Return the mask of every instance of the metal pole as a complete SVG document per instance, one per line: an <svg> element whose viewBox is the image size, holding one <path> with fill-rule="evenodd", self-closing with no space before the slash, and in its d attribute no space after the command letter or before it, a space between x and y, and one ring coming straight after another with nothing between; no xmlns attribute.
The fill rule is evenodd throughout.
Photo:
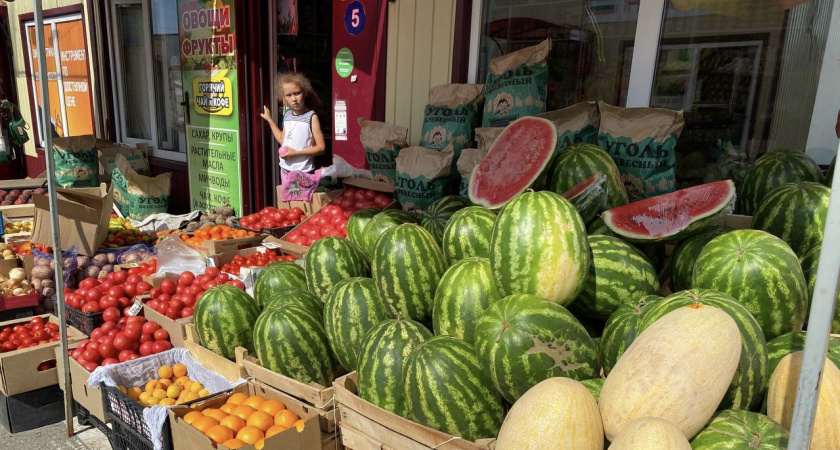
<svg viewBox="0 0 840 450"><path fill-rule="evenodd" d="M73 401L69 369L69 358L67 336L67 328L65 316L63 265L59 225L59 218L56 191L55 163L52 148L52 137L50 123L51 117L50 112L48 78L43 23L42 0L34 0L34 14L39 66L39 79L42 109L41 114L41 122L43 126L43 138L45 142L45 151L51 226L53 238L53 250L55 266L56 300L55 306L59 320L61 357L63 362L64 396L66 431L68 437L74 435L73 418Z"/></svg>
<svg viewBox="0 0 840 450"><path fill-rule="evenodd" d="M823 371L838 291L838 278L840 278L840 234L836 230L840 229L840 194L835 193L840 187L840 170L835 170L832 183L833 191L830 199L810 314L802 367L798 384L794 412L791 425L789 445L790 450L809 450L819 393L821 376Z"/></svg>

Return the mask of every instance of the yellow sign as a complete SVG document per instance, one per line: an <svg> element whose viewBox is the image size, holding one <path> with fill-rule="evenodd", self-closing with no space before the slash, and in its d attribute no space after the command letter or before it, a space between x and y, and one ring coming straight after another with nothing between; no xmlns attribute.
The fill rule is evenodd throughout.
<svg viewBox="0 0 840 450"><path fill-rule="evenodd" d="M193 91L195 96L193 104L196 112L200 114L215 115L222 115L227 116L232 114L233 110L233 93L231 81L225 77L226 70L224 70L215 77L206 78L198 77L193 79Z"/></svg>

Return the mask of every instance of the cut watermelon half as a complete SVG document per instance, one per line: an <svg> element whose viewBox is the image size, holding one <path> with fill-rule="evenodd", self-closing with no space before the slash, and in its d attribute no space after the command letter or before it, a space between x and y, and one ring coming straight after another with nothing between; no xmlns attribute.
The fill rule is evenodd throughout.
<svg viewBox="0 0 840 450"><path fill-rule="evenodd" d="M497 209L502 207L519 194L530 188L540 177L553 159L557 138L557 131L554 123L546 119L534 117L523 117L509 124L501 133L491 147L483 161L475 168L470 179L469 196L473 203L492 209Z"/></svg>
<svg viewBox="0 0 840 450"><path fill-rule="evenodd" d="M604 187L606 180L606 175L599 172L586 178L562 194L563 197L571 202L580 214L585 223L591 222L597 214L603 211L606 206L607 198L607 193Z"/></svg>
<svg viewBox="0 0 840 450"><path fill-rule="evenodd" d="M646 199L610 209L604 212L602 216L607 227L620 236L632 241L674 241L699 231L712 224L722 216L733 211L736 194L734 184L730 179L696 186L680 190L672 193Z"/></svg>

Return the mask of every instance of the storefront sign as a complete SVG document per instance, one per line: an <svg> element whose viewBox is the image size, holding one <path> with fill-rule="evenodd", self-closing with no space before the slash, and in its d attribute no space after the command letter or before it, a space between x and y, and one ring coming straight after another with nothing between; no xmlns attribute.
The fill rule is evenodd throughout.
<svg viewBox="0 0 840 450"><path fill-rule="evenodd" d="M335 66L337 74L342 78L347 78L351 73L353 69L354 65L354 57L352 53L349 49L345 47L340 49L337 53L335 59Z"/></svg>
<svg viewBox="0 0 840 450"><path fill-rule="evenodd" d="M242 212L238 109L237 102L237 77L235 59L234 9L232 0L219 0L208 3L191 0L178 0L179 10L179 28L183 85L190 101L186 129L191 209L207 211L217 206L230 205L238 216Z"/></svg>
<svg viewBox="0 0 840 450"><path fill-rule="evenodd" d="M358 36L364 29L366 22L366 14L362 2L358 1L353 1L348 6L345 12L344 21L345 27L348 33L354 36Z"/></svg>

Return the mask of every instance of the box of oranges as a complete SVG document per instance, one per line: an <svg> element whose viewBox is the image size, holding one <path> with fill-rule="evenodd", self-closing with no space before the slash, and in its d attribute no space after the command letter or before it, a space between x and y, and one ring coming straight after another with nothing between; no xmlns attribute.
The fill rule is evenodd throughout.
<svg viewBox="0 0 840 450"><path fill-rule="evenodd" d="M218 396L186 406L173 407L169 411L173 449L184 450L241 449L245 450L276 449L288 450L321 448L320 435L317 412L299 401L255 380L251 380L247 383L238 385L231 394Z"/></svg>
<svg viewBox="0 0 840 450"><path fill-rule="evenodd" d="M231 252L260 245L266 235L241 229L234 229L225 225L216 225L201 228L192 233L184 233L179 236L185 243L205 256L210 256L223 253Z"/></svg>

